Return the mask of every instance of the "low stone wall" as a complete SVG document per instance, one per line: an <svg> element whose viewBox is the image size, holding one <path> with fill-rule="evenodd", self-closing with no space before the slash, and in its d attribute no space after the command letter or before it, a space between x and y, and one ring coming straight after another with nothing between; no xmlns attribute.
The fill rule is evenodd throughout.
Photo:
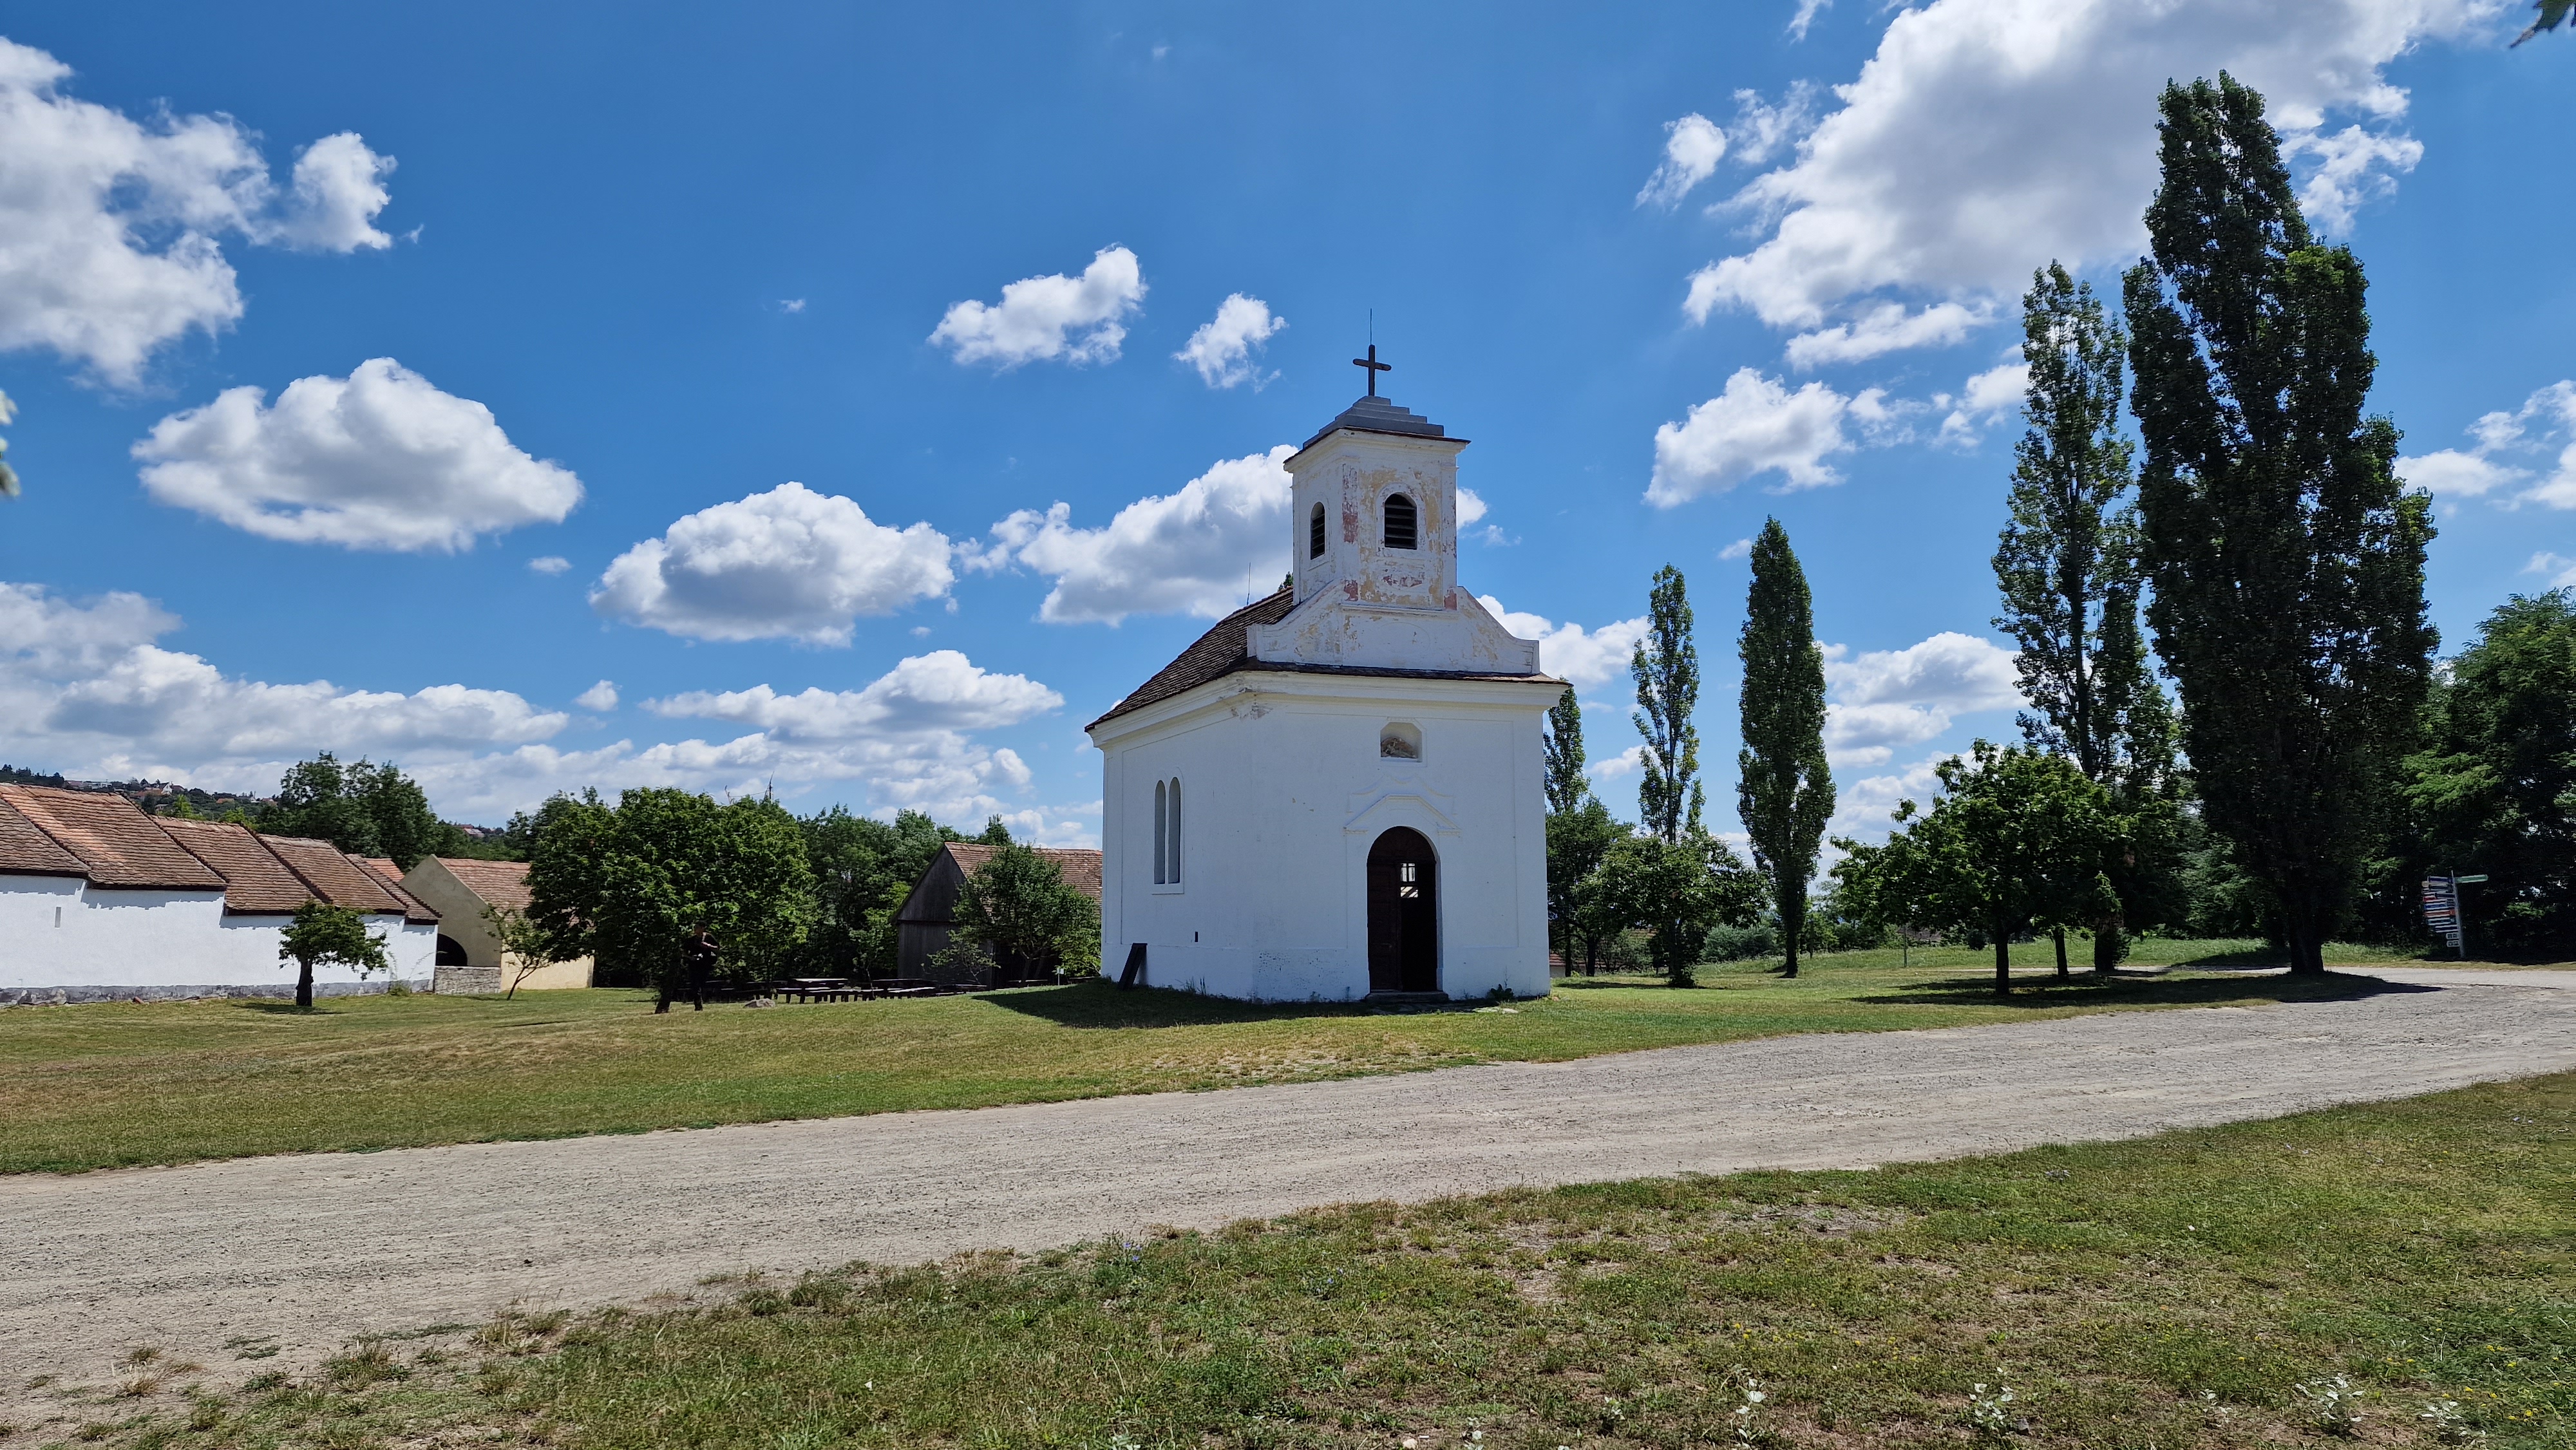
<svg viewBox="0 0 2576 1450"><path fill-rule="evenodd" d="M435 968L431 991L445 995L496 995L503 991L502 970L498 967L440 966Z"/></svg>
<svg viewBox="0 0 2576 1450"><path fill-rule="evenodd" d="M295 991L292 981L281 984L230 985L94 985L0 989L0 1007L65 1005L139 1000L147 1002L236 999L293 999ZM390 983L383 981L316 983L314 991L316 998L376 994L387 991ZM405 983L414 990L426 990L430 982L414 980Z"/></svg>

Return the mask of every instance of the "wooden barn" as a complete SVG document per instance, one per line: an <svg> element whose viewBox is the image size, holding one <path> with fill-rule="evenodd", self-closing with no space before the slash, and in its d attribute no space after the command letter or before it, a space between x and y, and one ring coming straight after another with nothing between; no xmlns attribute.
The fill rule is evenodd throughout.
<svg viewBox="0 0 2576 1450"><path fill-rule="evenodd" d="M896 914L899 977L986 988L1052 980L1053 960L1005 964L972 975L933 964L936 958L950 945L954 902L967 876L996 853L999 847L973 843L949 843L934 857ZM1040 855L1055 863L1067 884L1097 901L1101 893L1102 854L1096 849L1035 848Z"/></svg>

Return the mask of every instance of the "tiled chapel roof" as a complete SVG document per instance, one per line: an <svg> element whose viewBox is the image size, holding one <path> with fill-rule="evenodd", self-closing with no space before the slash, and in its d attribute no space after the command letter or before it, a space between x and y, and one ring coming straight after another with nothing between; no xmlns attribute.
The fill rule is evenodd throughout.
<svg viewBox="0 0 2576 1450"><path fill-rule="evenodd" d="M1262 661L1250 655L1250 629L1280 622L1296 604L1292 588L1285 588L1223 618L1161 670L1093 722L1092 727L1239 671L1461 680L1534 681L1550 679L1547 675L1474 671L1451 671Z"/></svg>

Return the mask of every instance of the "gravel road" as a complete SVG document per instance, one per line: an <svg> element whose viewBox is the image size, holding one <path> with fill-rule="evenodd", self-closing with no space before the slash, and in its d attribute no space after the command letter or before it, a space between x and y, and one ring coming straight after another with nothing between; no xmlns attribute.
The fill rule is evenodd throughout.
<svg viewBox="0 0 2576 1450"><path fill-rule="evenodd" d="M0 1375L102 1380L125 1349L149 1344L210 1366L212 1380L311 1362L357 1334L483 1319L510 1303L581 1307L686 1289L708 1274L925 1260L980 1246L1035 1249L1148 1223L1204 1228L1314 1205L1693 1172L1861 1166L2138 1135L2576 1068L2576 971L2384 970L2393 990L2348 1002L2114 1014L1976 1028L1799 1037L1308 1084L547 1141L252 1159L181 1167L0 1179ZM243 1365L227 1341L275 1343L279 1356Z"/></svg>

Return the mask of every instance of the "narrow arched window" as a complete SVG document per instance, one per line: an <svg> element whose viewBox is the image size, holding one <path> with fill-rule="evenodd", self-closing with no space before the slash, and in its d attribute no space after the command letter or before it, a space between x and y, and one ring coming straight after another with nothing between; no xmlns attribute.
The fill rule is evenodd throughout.
<svg viewBox="0 0 2576 1450"><path fill-rule="evenodd" d="M1407 495L1397 494L1388 498L1384 508L1384 547L1391 549L1413 550L1417 547L1417 515L1415 503Z"/></svg>
<svg viewBox="0 0 2576 1450"><path fill-rule="evenodd" d="M1323 505L1318 501L1310 510L1308 535L1309 559L1322 557L1326 548L1326 517Z"/></svg>
<svg viewBox="0 0 2576 1450"><path fill-rule="evenodd" d="M1176 777L1169 780L1168 821L1168 848L1165 879L1168 884L1180 884L1182 880L1182 832L1181 783Z"/></svg>
<svg viewBox="0 0 2576 1450"><path fill-rule="evenodd" d="M1154 794L1154 827L1153 882L1158 885L1166 882L1165 866L1168 848L1167 833L1166 796L1167 784L1158 780Z"/></svg>

